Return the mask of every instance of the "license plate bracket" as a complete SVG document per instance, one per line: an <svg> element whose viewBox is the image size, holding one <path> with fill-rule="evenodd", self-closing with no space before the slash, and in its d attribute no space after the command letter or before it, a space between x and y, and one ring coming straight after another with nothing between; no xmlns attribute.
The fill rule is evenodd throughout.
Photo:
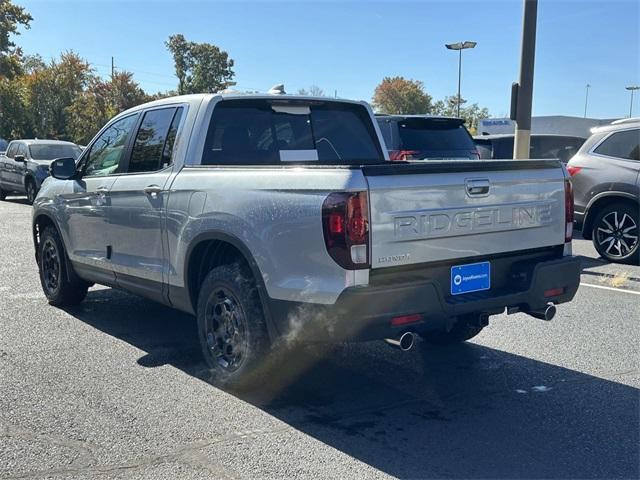
<svg viewBox="0 0 640 480"><path fill-rule="evenodd" d="M470 264L454 266L451 267L451 295L457 295L474 292L489 290L491 286L491 270L490 261Z"/></svg>

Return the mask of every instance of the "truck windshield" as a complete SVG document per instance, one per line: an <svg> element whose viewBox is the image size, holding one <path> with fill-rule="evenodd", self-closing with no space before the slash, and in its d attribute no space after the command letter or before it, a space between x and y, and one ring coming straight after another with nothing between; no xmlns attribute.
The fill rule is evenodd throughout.
<svg viewBox="0 0 640 480"><path fill-rule="evenodd" d="M35 160L52 160L57 158L70 157L76 160L81 152L80 148L74 145L62 144L33 144L29 146L30 156Z"/></svg>
<svg viewBox="0 0 640 480"><path fill-rule="evenodd" d="M325 102L312 102L253 100L223 100L215 107L209 128L202 161L203 165L283 164L298 163L355 165L361 164L382 163L384 159L369 115L366 109L360 105L329 101Z"/></svg>

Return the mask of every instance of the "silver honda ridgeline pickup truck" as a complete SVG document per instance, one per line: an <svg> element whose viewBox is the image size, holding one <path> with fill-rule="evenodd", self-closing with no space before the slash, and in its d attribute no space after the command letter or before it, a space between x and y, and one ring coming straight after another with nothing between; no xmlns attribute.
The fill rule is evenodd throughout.
<svg viewBox="0 0 640 480"><path fill-rule="evenodd" d="M416 334L431 343L462 342L478 334L494 314L522 312L548 321L555 313L554 305L572 300L579 286L579 260L571 255L573 208L571 184L558 161L450 161L390 162L376 121L367 103L299 96L218 94L175 97L141 105L118 115L99 132L76 162L70 158L57 159L33 206L33 234L42 287L51 305L68 306L82 301L92 283L117 287L196 315L202 350L215 383L226 387L243 383L263 368L272 345L283 340L319 341L385 339L405 350L411 348Z"/></svg>

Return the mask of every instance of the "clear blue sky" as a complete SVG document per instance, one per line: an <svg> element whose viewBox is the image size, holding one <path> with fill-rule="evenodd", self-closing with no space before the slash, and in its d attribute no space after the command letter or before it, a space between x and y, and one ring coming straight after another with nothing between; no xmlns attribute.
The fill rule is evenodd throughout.
<svg viewBox="0 0 640 480"><path fill-rule="evenodd" d="M374 89L384 76L400 75L422 81L435 100L455 93L457 86L457 54L444 48L443 44L463 40L476 40L479 46L463 53L462 97L487 107L493 116L508 114L511 82L518 79L522 8L522 0L482 1L409 1L377 2L366 1L262 2L111 1L13 0L33 14L32 28L16 39L27 54L40 53L46 60L72 48L93 64L99 74L108 75L112 54L117 68L131 70L142 87L151 92L176 88L172 60L163 43L170 34L182 33L190 40L213 43L226 50L235 61L236 80L240 88L263 90L282 81L290 92L314 84L341 97L370 100ZM583 115L586 82L590 84L588 116L606 118L628 115L630 93L623 88L630 84L640 84L640 0L539 0L537 44L533 115ZM640 115L640 91L633 109Z"/></svg>

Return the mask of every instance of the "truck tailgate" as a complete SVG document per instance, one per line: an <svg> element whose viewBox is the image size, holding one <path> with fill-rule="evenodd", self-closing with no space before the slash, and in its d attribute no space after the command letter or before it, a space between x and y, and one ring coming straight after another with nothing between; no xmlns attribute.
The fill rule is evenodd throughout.
<svg viewBox="0 0 640 480"><path fill-rule="evenodd" d="M371 246L371 267L378 268L476 257L563 244L565 232L564 189L564 174L560 163L553 160L509 160L511 161L469 162L459 161L380 165L362 167L369 186Z"/></svg>

